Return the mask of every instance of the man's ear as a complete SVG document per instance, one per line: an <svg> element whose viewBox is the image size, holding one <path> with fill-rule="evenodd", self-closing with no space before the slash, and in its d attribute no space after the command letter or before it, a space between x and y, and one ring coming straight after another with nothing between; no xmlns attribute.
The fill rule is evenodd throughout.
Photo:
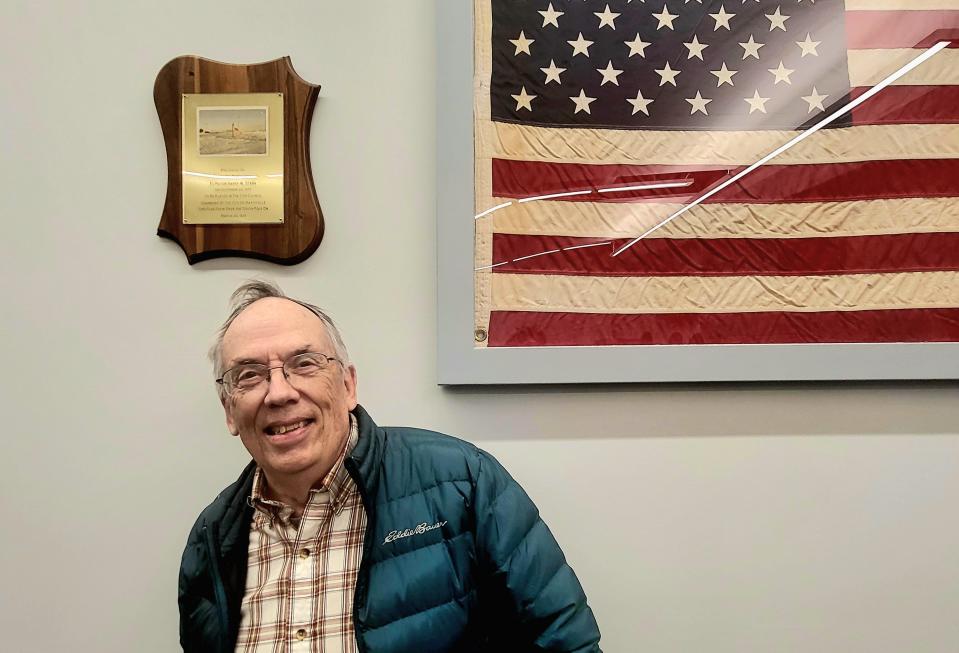
<svg viewBox="0 0 959 653"><path fill-rule="evenodd" d="M232 415L232 400L228 397L224 397L220 399L224 410L226 422L229 431L233 436L237 436L239 432Z"/></svg>
<svg viewBox="0 0 959 653"><path fill-rule="evenodd" d="M349 410L352 411L356 406L358 402L357 395L357 375L355 365L351 365L348 367L344 368L344 381L347 397L347 405L349 406Z"/></svg>

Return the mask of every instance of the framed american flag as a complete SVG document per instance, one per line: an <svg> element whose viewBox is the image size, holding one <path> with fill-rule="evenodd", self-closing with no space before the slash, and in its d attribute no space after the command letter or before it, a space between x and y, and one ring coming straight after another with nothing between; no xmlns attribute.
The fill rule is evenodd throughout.
<svg viewBox="0 0 959 653"><path fill-rule="evenodd" d="M441 0L437 2L437 95L438 375L440 384L959 378L959 0Z"/></svg>

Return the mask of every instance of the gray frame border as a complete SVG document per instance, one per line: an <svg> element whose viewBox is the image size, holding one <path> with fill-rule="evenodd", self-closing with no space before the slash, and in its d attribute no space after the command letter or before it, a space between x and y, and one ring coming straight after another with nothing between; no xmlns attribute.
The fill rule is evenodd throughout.
<svg viewBox="0 0 959 653"><path fill-rule="evenodd" d="M473 337L473 129L472 102L473 54L472 0L436 0L437 62L436 207L437 235L437 379L439 385L659 382L959 379L959 343L764 345L711 345L509 348L474 348Z"/></svg>

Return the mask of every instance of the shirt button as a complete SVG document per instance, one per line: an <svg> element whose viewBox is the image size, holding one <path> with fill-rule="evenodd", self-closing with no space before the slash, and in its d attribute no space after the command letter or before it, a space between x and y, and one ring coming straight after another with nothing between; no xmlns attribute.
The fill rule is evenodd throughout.
<svg viewBox="0 0 959 653"><path fill-rule="evenodd" d="M307 632L306 630L301 628L302 629L297 630L296 633L296 638L301 641L305 639Z"/></svg>
<svg viewBox="0 0 959 653"><path fill-rule="evenodd" d="M307 559L310 555L310 550L307 548L302 548L299 553L299 557L302 559Z"/></svg>

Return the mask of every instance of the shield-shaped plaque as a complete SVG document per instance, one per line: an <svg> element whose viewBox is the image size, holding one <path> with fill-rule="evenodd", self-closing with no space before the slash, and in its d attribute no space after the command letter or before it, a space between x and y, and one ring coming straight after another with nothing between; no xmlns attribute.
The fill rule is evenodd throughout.
<svg viewBox="0 0 959 653"><path fill-rule="evenodd" d="M158 74L154 89L154 98L164 138L168 165L168 185L165 203L157 234L179 243L191 264L216 257L243 256L289 265L303 261L315 251L322 239L325 225L312 178L309 149L309 136L312 114L320 87L306 82L293 70L289 57L252 65L227 64L192 56L181 56L167 63Z"/></svg>

